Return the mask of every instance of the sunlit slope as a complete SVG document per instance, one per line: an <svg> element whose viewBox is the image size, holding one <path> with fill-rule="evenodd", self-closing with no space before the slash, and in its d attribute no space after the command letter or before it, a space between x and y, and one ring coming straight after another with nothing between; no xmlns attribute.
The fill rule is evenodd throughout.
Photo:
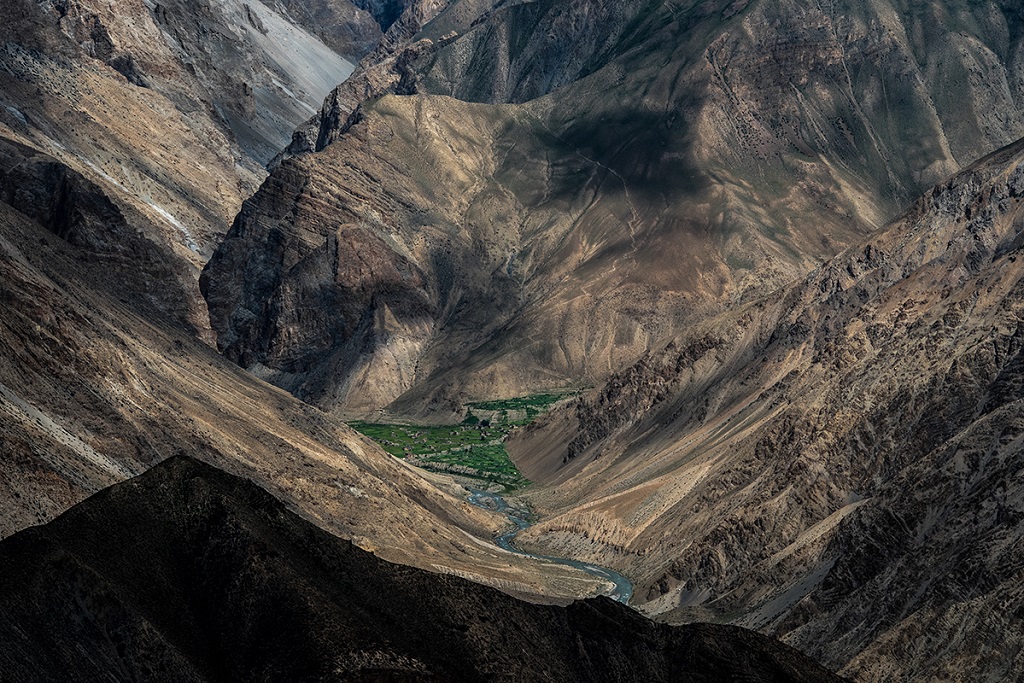
<svg viewBox="0 0 1024 683"><path fill-rule="evenodd" d="M1021 669L1018 645L1024 638L1017 615L1024 603L1018 554L1024 499L1021 483L1021 235L1024 156L1017 142L928 192L885 231L836 257L803 279L767 298L709 320L623 372L508 447L526 477L550 484L534 501L552 516L523 534L523 544L614 566L640 579L636 593L647 609L672 619L719 618L773 632L858 679L903 680L905 676L1014 678Z"/></svg>

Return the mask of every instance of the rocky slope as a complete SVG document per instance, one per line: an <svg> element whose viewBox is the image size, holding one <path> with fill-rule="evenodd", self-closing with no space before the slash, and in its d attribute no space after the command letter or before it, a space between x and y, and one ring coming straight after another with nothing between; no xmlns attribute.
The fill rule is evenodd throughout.
<svg viewBox="0 0 1024 683"><path fill-rule="evenodd" d="M0 536L46 521L96 491L183 451L261 481L306 518L387 558L488 583L516 593L560 600L593 593L601 586L581 573L515 557L489 543L500 520L466 504L462 489L427 480L331 418L269 386L222 359L209 346L208 313L197 288L197 273L247 192L261 179L260 150L279 136L286 141L297 106L304 117L319 100L310 94L342 76L344 62L305 32L263 5L222 2L153 5L129 2L115 6L85 2L10 2L0 29L0 280L4 305L0 315L0 415L4 457L0 467ZM253 88L252 109L237 94L245 83Z"/></svg>
<svg viewBox="0 0 1024 683"><path fill-rule="evenodd" d="M880 225L932 182L1023 134L1020 25L1013 5L854 3L808 8L805 3L543 2L431 4L423 29L363 65L359 75L329 98L318 122L292 151L314 150L283 165L245 208L203 274L219 345L228 356L308 400L349 412L449 410L451 397L510 394L599 381L726 302L752 300L806 271ZM397 94L357 106L360 98Z"/></svg>
<svg viewBox="0 0 1024 683"><path fill-rule="evenodd" d="M0 535L46 520L104 486L143 469L190 443L215 458L251 453L243 468L262 468L268 479L310 495L310 481L325 495L336 489L326 468L319 477L296 477L304 466L275 461L277 448L325 456L362 440L294 405L286 409L274 392L225 367L202 342L211 343L208 314L197 285L198 271L247 195L265 175L252 148L244 147L218 108L247 82L258 89L278 79L269 99L287 103L269 113L240 114L239 122L286 141L292 127L316 106L345 62L310 36L258 5L240 22L241 3L150 5L143 3L19 2L6 3L0 31L0 236L4 272L0 335L4 454ZM246 421L269 410L273 427L251 427ZM210 382L196 380L214 364ZM327 524L347 525L340 516Z"/></svg>
<svg viewBox="0 0 1024 683"><path fill-rule="evenodd" d="M6 680L274 680L721 681L840 681L798 652L754 633L723 626L668 627L651 622L607 598L564 607L534 606L456 577L445 577L386 563L298 518L257 486L183 456L169 460L136 479L107 489L45 526L27 530L0 543L0 568L5 578L0 597L5 618L0 626L0 664Z"/></svg>
<svg viewBox="0 0 1024 683"><path fill-rule="evenodd" d="M930 190L886 230L839 255L787 289L703 323L521 438L512 448L525 475L551 485L535 501L553 516L519 537L546 552L572 554L616 567L639 580L637 592L645 610L671 620L722 619L772 633L858 680L1003 680L1019 677L1023 667L1024 564L1020 558L1024 512L1021 349L1024 202L1024 145L1021 140Z"/></svg>
<svg viewBox="0 0 1024 683"><path fill-rule="evenodd" d="M295 130L291 141L269 165L272 169L279 165L284 159L322 149L347 131L347 121L362 102L388 94L411 92L412 73L410 67L424 52L433 49L434 41L420 35L425 28L433 25L436 17L441 25L449 25L453 16L461 27L491 5L491 0L477 0L473 2L452 2L448 0L405 0L401 2L378 2L370 0L366 4L386 29L373 50L361 60L352 74L329 94L320 110ZM453 34L450 30L444 37L449 40Z"/></svg>
<svg viewBox="0 0 1024 683"><path fill-rule="evenodd" d="M196 7L190 2L164 2L151 13L160 37L194 83L202 104L212 109L212 114L225 122L244 154L263 167L289 142L294 127L317 110L326 94L351 74L353 64L326 46L317 38L259 2L247 3L240 0L216 0ZM311 12L318 8L316 4L307 7Z"/></svg>
<svg viewBox="0 0 1024 683"><path fill-rule="evenodd" d="M320 106L323 97L353 66L310 34L259 3L218 0L203 3L153 4L132 0L114 5L86 0L64 0L40 3L15 0L5 6L0 38L0 120L4 136L44 153L101 188L175 269L181 264L195 271L204 264L244 200L266 176L263 166L289 140L292 129ZM166 282L175 297L185 296L196 310L204 306L193 283L187 293ZM204 311L192 317L191 324L208 327Z"/></svg>

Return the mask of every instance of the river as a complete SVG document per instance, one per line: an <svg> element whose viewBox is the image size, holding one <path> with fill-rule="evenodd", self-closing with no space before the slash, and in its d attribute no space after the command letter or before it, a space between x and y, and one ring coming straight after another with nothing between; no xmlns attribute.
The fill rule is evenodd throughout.
<svg viewBox="0 0 1024 683"><path fill-rule="evenodd" d="M571 559L532 554L518 549L512 542L516 535L531 525L524 517L522 513L509 505L501 495L480 490L470 489L469 502L478 507L503 514L515 526L511 530L497 537L496 541L498 546L506 550L520 555L576 568L581 570L597 578L614 583L614 588L604 595L627 605L633 594L633 584L629 579L611 569Z"/></svg>

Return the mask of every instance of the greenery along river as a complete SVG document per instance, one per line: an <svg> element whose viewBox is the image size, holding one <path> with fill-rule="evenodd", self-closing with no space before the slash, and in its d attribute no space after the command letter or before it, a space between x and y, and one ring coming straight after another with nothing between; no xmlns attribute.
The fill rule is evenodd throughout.
<svg viewBox="0 0 1024 683"><path fill-rule="evenodd" d="M511 431L529 423L558 403L576 395L578 391L565 391L516 398L470 403L465 406L466 416L462 423L455 425L418 425L387 423L351 422L350 426L377 442L389 453L411 464L430 471L441 472L480 481L481 488L498 489L508 493L522 488L529 484L508 457L504 441Z"/></svg>
<svg viewBox="0 0 1024 683"><path fill-rule="evenodd" d="M503 441L513 429L527 424L560 402L576 395L578 390L466 404L466 418L461 424L438 426L352 422L351 426L377 442L389 453L421 468L478 481L487 488L513 492L529 484L510 460ZM470 502L476 506L501 513L513 524L512 529L496 538L497 544L505 550L522 555L579 569L614 585L606 595L622 603L628 603L633 593L632 582L613 570L570 559L537 555L522 551L512 544L515 536L530 525L525 512L515 509L499 494L471 488Z"/></svg>
<svg viewBox="0 0 1024 683"><path fill-rule="evenodd" d="M512 542L516 535L530 526L524 513L510 506L503 497L495 493L471 489L469 500L473 505L503 514L515 527L496 539L498 545L505 550L521 555L576 568L598 578L612 583L614 587L604 595L627 605L633 593L633 585L629 579L611 569L570 559L529 553L519 549Z"/></svg>

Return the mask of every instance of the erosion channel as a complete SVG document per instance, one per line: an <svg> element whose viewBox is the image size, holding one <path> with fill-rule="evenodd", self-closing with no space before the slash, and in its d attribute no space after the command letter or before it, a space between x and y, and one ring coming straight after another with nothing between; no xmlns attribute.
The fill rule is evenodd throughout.
<svg viewBox="0 0 1024 683"><path fill-rule="evenodd" d="M508 551L521 555L576 568L588 573L600 579L614 583L614 588L605 595L624 604L628 604L633 592L633 583L624 576L610 569L571 559L532 554L521 550L513 544L513 539L522 531L531 525L524 512L513 507L499 494L480 490L470 489L469 502L476 506L503 514L514 525L512 529L498 536L496 540L498 546Z"/></svg>

